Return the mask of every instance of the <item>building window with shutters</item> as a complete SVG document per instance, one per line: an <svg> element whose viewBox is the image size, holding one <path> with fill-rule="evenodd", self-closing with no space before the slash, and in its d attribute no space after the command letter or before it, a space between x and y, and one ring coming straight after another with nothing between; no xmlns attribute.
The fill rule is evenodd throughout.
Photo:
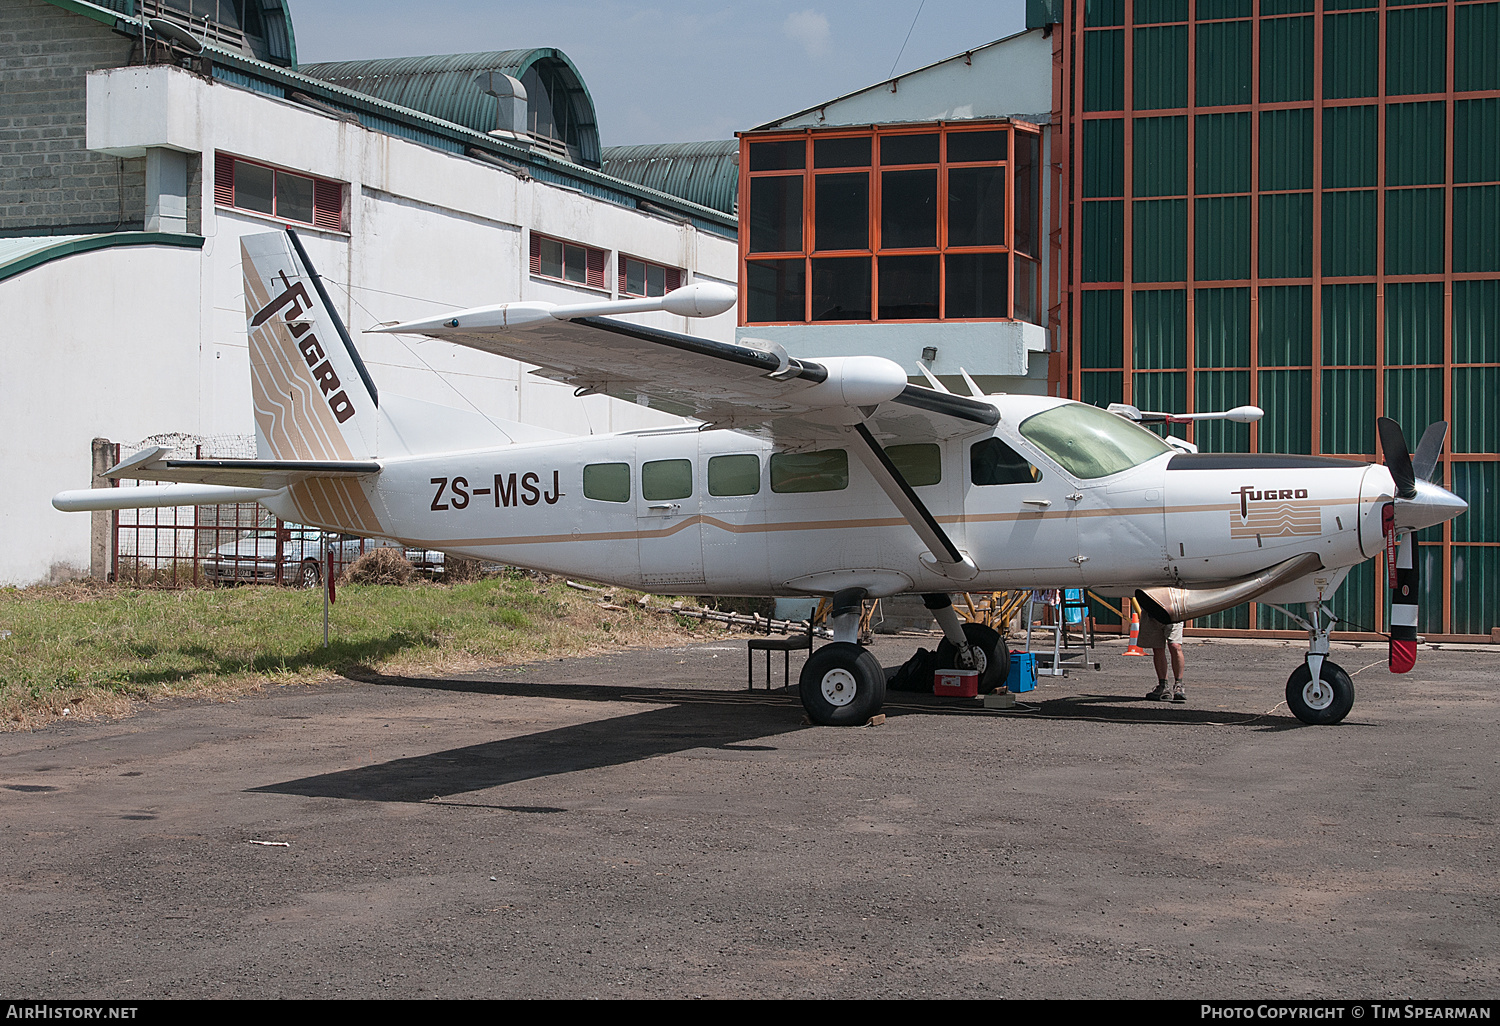
<svg viewBox="0 0 1500 1026"><path fill-rule="evenodd" d="M623 255L619 256L619 295L633 297L659 297L678 289L682 283L682 273L680 269L665 266Z"/></svg>
<svg viewBox="0 0 1500 1026"><path fill-rule="evenodd" d="M215 159L215 205L259 214L332 232L347 232L345 216L345 187L343 183L289 171L223 153L217 153Z"/></svg>
<svg viewBox="0 0 1500 1026"><path fill-rule="evenodd" d="M606 251L532 233L530 237L530 273L534 276L552 279L593 289L606 290Z"/></svg>

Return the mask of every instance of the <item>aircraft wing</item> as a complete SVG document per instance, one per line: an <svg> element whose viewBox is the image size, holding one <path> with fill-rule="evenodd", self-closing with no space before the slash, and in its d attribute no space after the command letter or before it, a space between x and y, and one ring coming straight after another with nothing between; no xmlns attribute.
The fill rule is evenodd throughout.
<svg viewBox="0 0 1500 1026"><path fill-rule="evenodd" d="M279 490L309 478L360 477L379 473L381 464L371 461L322 461L235 459L169 459L163 457L164 447L153 447L130 455L102 476L112 480L122 479L173 482L243 488Z"/></svg>
<svg viewBox="0 0 1500 1026"><path fill-rule="evenodd" d="M883 442L931 440L995 424L999 413L990 403L909 384L900 365L880 357L836 357L817 361L794 359L773 342L760 346L720 342L639 325L604 316L567 316L573 308L536 303L515 304L452 313L442 317L373 329L384 332L421 334L536 365L536 374L573 385L579 394L605 394L722 428L768 433L789 444L841 438L840 427L867 421Z"/></svg>

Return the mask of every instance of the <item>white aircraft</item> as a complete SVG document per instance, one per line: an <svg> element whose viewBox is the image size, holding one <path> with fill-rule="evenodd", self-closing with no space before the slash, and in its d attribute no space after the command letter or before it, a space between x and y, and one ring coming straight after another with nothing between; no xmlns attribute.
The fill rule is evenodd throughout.
<svg viewBox="0 0 1500 1026"><path fill-rule="evenodd" d="M1328 603L1351 567L1387 549L1397 594L1390 668L1404 673L1415 656L1416 589L1411 533L1460 515L1467 504L1432 481L1447 424L1430 427L1413 461L1395 422L1380 420L1386 466L1299 455L1183 453L1133 421L1168 417L1124 408L1124 416L1065 399L1024 395L960 395L910 384L900 365L876 356L795 359L776 343L716 343L607 317L657 309L690 316L722 313L736 302L733 288L698 282L658 298L563 306L521 301L372 329L422 334L534 364L537 374L695 419L691 426L575 438L379 392L293 230L241 240L258 452L256 460L175 460L154 448L126 457L107 476L179 484L63 492L52 501L62 511L257 501L285 520L666 594L832 596L834 641L813 652L800 675L800 695L813 722L861 724L882 707L887 677L856 637L861 600L917 591L942 629L941 666L979 669L983 691L1004 683L1010 660L996 631L959 621L948 595L960 591L1087 587L1102 595L1135 596L1147 613L1165 622L1188 621L1253 599L1280 608L1309 631L1308 653L1287 682L1287 704L1306 723L1338 723L1354 702L1350 676L1327 659L1333 616ZM1243 408L1219 415L1251 420L1260 411Z"/></svg>

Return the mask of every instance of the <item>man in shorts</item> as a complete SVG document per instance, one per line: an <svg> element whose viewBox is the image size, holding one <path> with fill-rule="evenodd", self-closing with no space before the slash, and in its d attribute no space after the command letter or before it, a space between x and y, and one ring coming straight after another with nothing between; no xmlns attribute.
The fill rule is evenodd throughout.
<svg viewBox="0 0 1500 1026"><path fill-rule="evenodd" d="M1152 649L1153 660L1158 679L1158 686L1145 697L1149 699L1185 703L1186 699L1183 677L1185 662L1182 645L1183 623L1163 624L1150 615L1143 615L1141 619L1138 641L1141 647ZM1169 654L1173 680L1173 684L1169 687L1167 675Z"/></svg>

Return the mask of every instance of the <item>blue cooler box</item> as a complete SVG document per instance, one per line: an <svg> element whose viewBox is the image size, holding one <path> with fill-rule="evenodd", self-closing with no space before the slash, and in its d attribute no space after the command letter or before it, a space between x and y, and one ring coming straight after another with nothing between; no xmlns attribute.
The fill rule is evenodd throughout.
<svg viewBox="0 0 1500 1026"><path fill-rule="evenodd" d="M1022 693L1034 690L1037 684L1036 669L1036 653L1014 653L1010 654L1010 671L1005 685L1011 693Z"/></svg>

